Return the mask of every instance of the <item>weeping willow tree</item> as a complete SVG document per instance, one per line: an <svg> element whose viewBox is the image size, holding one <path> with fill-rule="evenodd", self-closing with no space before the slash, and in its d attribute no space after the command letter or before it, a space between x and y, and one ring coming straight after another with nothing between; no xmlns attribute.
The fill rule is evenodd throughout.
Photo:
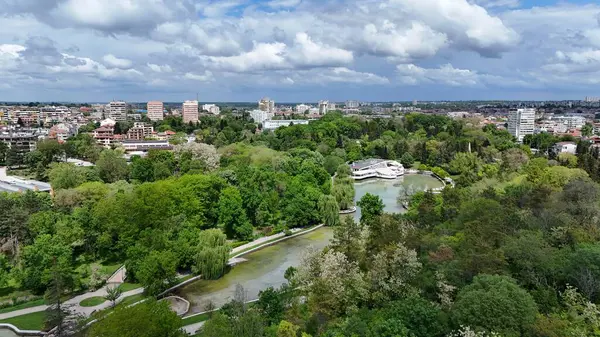
<svg viewBox="0 0 600 337"><path fill-rule="evenodd" d="M339 209L338 203L335 197L328 195L323 195L319 201L319 209L323 221L326 226L332 226L330 227L336 226L340 224Z"/></svg>
<svg viewBox="0 0 600 337"><path fill-rule="evenodd" d="M355 194L354 183L351 178L336 178L332 190L332 194L336 199L341 210L345 210L350 209L353 205Z"/></svg>
<svg viewBox="0 0 600 337"><path fill-rule="evenodd" d="M223 275L229 256L231 248L227 242L226 236L220 229L209 229L201 232L199 240L198 252L194 271L199 274L205 279L215 279Z"/></svg>

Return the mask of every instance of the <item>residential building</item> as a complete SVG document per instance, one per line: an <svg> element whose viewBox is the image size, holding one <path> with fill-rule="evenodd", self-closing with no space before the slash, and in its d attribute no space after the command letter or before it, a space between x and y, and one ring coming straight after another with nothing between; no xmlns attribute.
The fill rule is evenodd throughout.
<svg viewBox="0 0 600 337"><path fill-rule="evenodd" d="M296 106L296 112L300 114L304 114L305 113L312 108L310 105L302 104L300 104Z"/></svg>
<svg viewBox="0 0 600 337"><path fill-rule="evenodd" d="M149 126L144 123L139 122L135 122L133 127L128 130L127 134L127 138L131 140L143 140L152 137L154 130L152 126Z"/></svg>
<svg viewBox="0 0 600 337"><path fill-rule="evenodd" d="M199 120L199 113L198 108L199 106L198 101L185 101L182 106L182 108L183 122L187 124L188 122L197 123Z"/></svg>
<svg viewBox="0 0 600 337"><path fill-rule="evenodd" d="M336 103L333 102L329 102L328 109L329 111L336 110L337 108L337 107Z"/></svg>
<svg viewBox="0 0 600 337"><path fill-rule="evenodd" d="M358 161L351 163L352 177L356 180L361 180L369 178L395 179L400 176L404 175L405 171L403 165L395 161L380 159L370 159L368 160Z"/></svg>
<svg viewBox="0 0 600 337"><path fill-rule="evenodd" d="M69 138L75 136L77 132L78 127L73 125L64 123L60 123L55 125L50 128L48 138L51 139L56 139L59 143L63 143Z"/></svg>
<svg viewBox="0 0 600 337"><path fill-rule="evenodd" d="M164 116L164 107L163 102L159 101L151 101L147 103L147 116L150 120L155 121L163 120Z"/></svg>
<svg viewBox="0 0 600 337"><path fill-rule="evenodd" d="M586 96L584 100L584 102L589 103L595 103L600 102L600 97L594 97Z"/></svg>
<svg viewBox="0 0 600 337"><path fill-rule="evenodd" d="M253 110L250 112L250 116L254 121L255 123L260 124L264 123L264 122L273 118L274 114L266 111L260 110Z"/></svg>
<svg viewBox="0 0 600 337"><path fill-rule="evenodd" d="M265 111L265 112L274 113L275 111L275 102L266 97L264 98L262 98L258 103L258 110Z"/></svg>
<svg viewBox="0 0 600 337"><path fill-rule="evenodd" d="M508 124L508 129L509 133L515 137L520 142L522 142L525 136L534 134L536 109L532 108L526 108L524 109L512 109L509 111Z"/></svg>
<svg viewBox="0 0 600 337"><path fill-rule="evenodd" d="M576 154L577 146L578 145L574 142L560 142L555 144L553 149L556 154L565 153Z"/></svg>
<svg viewBox="0 0 600 337"><path fill-rule="evenodd" d="M345 107L348 109L355 109L359 108L361 102L353 100L350 100L345 102Z"/></svg>
<svg viewBox="0 0 600 337"><path fill-rule="evenodd" d="M100 126L105 127L114 128L116 124L116 121L112 119L108 118L106 119L105 119L100 122Z"/></svg>
<svg viewBox="0 0 600 337"><path fill-rule="evenodd" d="M283 126L298 125L307 125L309 124L309 120L265 120L263 123L263 129L268 130L273 130Z"/></svg>
<svg viewBox="0 0 600 337"><path fill-rule="evenodd" d="M124 150L129 152L132 151L148 151L152 149L169 150L173 149L169 142L165 140L122 140L121 144Z"/></svg>
<svg viewBox="0 0 600 337"><path fill-rule="evenodd" d="M220 109L217 105L213 104L206 104L202 105L202 111L205 111L214 115L219 115L220 113Z"/></svg>
<svg viewBox="0 0 600 337"><path fill-rule="evenodd" d="M323 100L325 101L319 101L318 105L319 113L320 114L322 115L327 114L327 113L329 109L329 101Z"/></svg>
<svg viewBox="0 0 600 337"><path fill-rule="evenodd" d="M115 137L114 132L114 128L106 126L101 126L101 127L94 130L93 133L93 137L97 142L98 144L103 145L103 146L108 148L112 144Z"/></svg>
<svg viewBox="0 0 600 337"><path fill-rule="evenodd" d="M14 151L21 158L28 153L36 150L37 141L41 138L36 130L26 130L11 130L0 132L0 141L6 144L9 149Z"/></svg>
<svg viewBox="0 0 600 337"><path fill-rule="evenodd" d="M127 103L123 101L114 101L109 103L108 107L109 111L109 118L110 118L118 122L127 120Z"/></svg>

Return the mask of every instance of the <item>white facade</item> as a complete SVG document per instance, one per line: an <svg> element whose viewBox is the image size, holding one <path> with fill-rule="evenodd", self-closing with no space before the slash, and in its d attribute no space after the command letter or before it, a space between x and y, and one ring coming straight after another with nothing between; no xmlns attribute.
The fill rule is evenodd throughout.
<svg viewBox="0 0 600 337"><path fill-rule="evenodd" d="M264 111L272 113L275 112L275 104L274 100L270 100L269 98L262 98L258 103L258 110Z"/></svg>
<svg viewBox="0 0 600 337"><path fill-rule="evenodd" d="M319 114L324 115L325 113L326 115L329 110L329 101L323 100L325 101L319 101L318 107L319 109Z"/></svg>
<svg viewBox="0 0 600 337"><path fill-rule="evenodd" d="M574 142L560 142L556 144L555 143L554 150L557 154L564 153L576 154L577 146L578 145Z"/></svg>
<svg viewBox="0 0 600 337"><path fill-rule="evenodd" d="M220 109L217 105L213 104L205 104L203 105L202 106L202 110L215 115L219 115L220 113Z"/></svg>
<svg viewBox="0 0 600 337"><path fill-rule="evenodd" d="M273 118L274 114L266 111L258 110L253 110L250 112L250 116L254 121L255 123L260 124L264 124L264 122Z"/></svg>
<svg viewBox="0 0 600 337"><path fill-rule="evenodd" d="M263 124L263 129L272 130L276 129L283 126L298 125L307 125L309 124L309 120L265 120Z"/></svg>
<svg viewBox="0 0 600 337"><path fill-rule="evenodd" d="M361 102L353 100L348 100L350 101L346 101L345 106L346 108L350 109L354 109L359 108Z"/></svg>
<svg viewBox="0 0 600 337"><path fill-rule="evenodd" d="M164 116L164 107L163 102L157 101L151 101L147 103L147 116L150 120L154 121L163 120Z"/></svg>
<svg viewBox="0 0 600 337"><path fill-rule="evenodd" d="M304 113L312 108L310 105L302 104L300 104L296 106L296 109L297 113L303 114Z"/></svg>
<svg viewBox="0 0 600 337"><path fill-rule="evenodd" d="M355 162L351 164L352 176L354 180L361 180L369 178L373 178L394 179L405 174L405 170L403 165L395 161L379 159L372 159L368 160Z"/></svg>
<svg viewBox="0 0 600 337"><path fill-rule="evenodd" d="M511 109L509 113L508 124L508 129L509 133L515 137L520 142L522 142L525 136L534 134L535 122L535 118L536 110L533 108L527 108L525 109Z"/></svg>
<svg viewBox="0 0 600 337"><path fill-rule="evenodd" d="M187 124L188 123L190 122L195 123L199 121L199 113L198 108L199 106L198 101L185 101L182 106L182 110L183 122Z"/></svg>
<svg viewBox="0 0 600 337"><path fill-rule="evenodd" d="M110 118L118 122L121 121L126 121L127 119L127 103L123 101L113 101L115 102L110 102L108 106L109 112L109 118Z"/></svg>

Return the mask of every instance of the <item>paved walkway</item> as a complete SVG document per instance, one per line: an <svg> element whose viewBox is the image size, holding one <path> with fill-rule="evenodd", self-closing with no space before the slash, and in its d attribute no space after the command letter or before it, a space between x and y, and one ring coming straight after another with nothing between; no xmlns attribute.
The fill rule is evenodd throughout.
<svg viewBox="0 0 600 337"><path fill-rule="evenodd" d="M123 283L125 276L126 270L123 266L109 278L105 287L92 292L88 292L74 297L64 302L65 305L68 306L73 313L89 316L92 312L105 309L111 306L111 302L107 301L95 307L83 307L79 305L80 302L91 297L103 297L107 295L107 287L113 287ZM38 306L0 314L0 320L2 320L27 314L44 311L50 306L47 305ZM139 288L123 293L117 302L121 302L124 298L143 293L144 288Z"/></svg>
<svg viewBox="0 0 600 337"><path fill-rule="evenodd" d="M198 323L197 323L185 326L182 329L188 333L188 334L193 335L203 326L205 322L200 322Z"/></svg>

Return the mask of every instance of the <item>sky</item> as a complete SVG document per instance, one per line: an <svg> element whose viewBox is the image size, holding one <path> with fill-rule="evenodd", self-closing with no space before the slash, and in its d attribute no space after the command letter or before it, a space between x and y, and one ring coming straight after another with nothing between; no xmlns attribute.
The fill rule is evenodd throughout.
<svg viewBox="0 0 600 337"><path fill-rule="evenodd" d="M0 101L53 101L96 102L116 99L137 102L156 100L171 102L197 98L201 101L257 101L265 95L279 102L314 102L320 100L402 101L419 100L549 100L582 99L586 96L600 96L600 4L596 1L514 0L129 0L0 0Z"/></svg>

